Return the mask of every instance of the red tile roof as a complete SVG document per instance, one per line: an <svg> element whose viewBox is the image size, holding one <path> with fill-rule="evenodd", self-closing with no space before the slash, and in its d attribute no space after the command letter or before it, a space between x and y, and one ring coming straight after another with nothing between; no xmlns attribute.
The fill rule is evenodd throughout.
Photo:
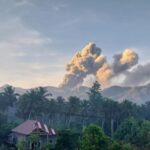
<svg viewBox="0 0 150 150"><path fill-rule="evenodd" d="M52 136L55 135L56 135L56 134L55 130L51 128L49 129L46 124L44 124L40 122L33 120L28 120L18 126L16 128L12 129L12 132L20 133L21 134L28 135L30 134L37 129L39 129L44 132Z"/></svg>

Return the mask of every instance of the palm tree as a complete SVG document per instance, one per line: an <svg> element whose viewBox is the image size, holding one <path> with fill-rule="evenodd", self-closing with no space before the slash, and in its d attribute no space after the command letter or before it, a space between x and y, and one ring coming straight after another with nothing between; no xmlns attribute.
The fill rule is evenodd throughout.
<svg viewBox="0 0 150 150"><path fill-rule="evenodd" d="M108 98L105 98L104 104L103 107L103 111L105 115L106 119L110 121L110 126L111 136L113 136L114 132L114 124L117 119L119 112L120 114L119 109L119 103L116 101L112 100Z"/></svg>
<svg viewBox="0 0 150 150"><path fill-rule="evenodd" d="M103 118L102 109L103 102L103 98L100 91L101 89L101 85L96 81L93 85L91 89L90 87L88 94L87 92L89 99L89 116L91 116L91 119L90 119L92 123L95 122L99 121Z"/></svg>
<svg viewBox="0 0 150 150"><path fill-rule="evenodd" d="M50 93L48 93L47 89L43 87L40 87L35 89L37 93L39 100L41 100L43 102L49 100L47 99L53 95Z"/></svg>
<svg viewBox="0 0 150 150"><path fill-rule="evenodd" d="M8 87L7 85L4 89L4 93L3 91L2 94L8 106L9 106L13 107L14 105L17 101L17 96L19 96L19 94L17 93L15 93L15 88L13 88L13 87L8 85Z"/></svg>
<svg viewBox="0 0 150 150"><path fill-rule="evenodd" d="M134 116L136 116L137 109L138 111L138 106L134 103L128 100L124 100L121 104L120 102L120 111L121 109L120 114L121 118L120 116L120 121L125 121L123 120L132 116L136 117Z"/></svg>
<svg viewBox="0 0 150 150"><path fill-rule="evenodd" d="M32 89L21 96L20 97L18 104L19 107L18 114L25 119L33 117L36 118L42 116L45 112L45 105L46 107L49 99L47 98L52 94L47 93L47 90L45 88L39 87L40 88Z"/></svg>
<svg viewBox="0 0 150 150"><path fill-rule="evenodd" d="M52 98L48 103L46 107L44 108L47 108L47 112L49 120L49 124L52 125L54 125L54 123L56 120L56 115L58 110L57 109L57 104L56 100Z"/></svg>
<svg viewBox="0 0 150 150"><path fill-rule="evenodd" d="M81 107L80 103L80 99L78 97L72 96L70 98L69 96L68 108L67 117L68 115L67 127L70 127L71 122L72 122L76 115L77 116L78 116L80 111L80 105Z"/></svg>
<svg viewBox="0 0 150 150"><path fill-rule="evenodd" d="M89 101L85 100L81 101L81 109L82 123L82 127L83 129L86 125L87 119L88 119L89 111Z"/></svg>
<svg viewBox="0 0 150 150"><path fill-rule="evenodd" d="M59 96L56 98L56 111L57 109L56 117L56 121L58 126L60 127L60 125L63 126L64 124L65 117L66 113L65 115L66 106L65 99L63 97Z"/></svg>

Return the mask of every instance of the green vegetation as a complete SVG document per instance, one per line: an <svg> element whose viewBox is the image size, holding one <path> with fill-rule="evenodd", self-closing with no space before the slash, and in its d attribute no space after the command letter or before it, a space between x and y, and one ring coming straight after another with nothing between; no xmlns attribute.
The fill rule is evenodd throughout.
<svg viewBox="0 0 150 150"><path fill-rule="evenodd" d="M71 150L69 149L73 150L76 150L79 146L79 139L80 135L79 133L74 131L75 130L62 130L58 132L57 142L56 146L56 150Z"/></svg>
<svg viewBox="0 0 150 150"><path fill-rule="evenodd" d="M115 139L129 143L136 145L141 149L144 148L150 149L150 121L145 121L137 120L131 117L131 118L128 119L123 122L117 130L115 134Z"/></svg>
<svg viewBox="0 0 150 150"><path fill-rule="evenodd" d="M39 88L33 89L21 95L17 94L13 88L9 86L4 89L4 92L0 92L0 149L9 149L8 147L7 138L9 134L11 129L21 122L28 119L32 119L41 120L50 126L55 128L57 131L57 140L55 148L57 150L124 150L146 150L150 149L150 101L140 106L135 104L130 101L126 100L120 103L116 101L102 96L100 90L101 88L98 82L95 82L93 86L88 93L88 98L83 100L77 97L72 96L66 99L60 96L54 99L51 94L47 92L46 88ZM19 149L23 149L24 145L24 141L17 145ZM50 145L45 145L45 149L52 149ZM11 118L15 118L15 120Z"/></svg>
<svg viewBox="0 0 150 150"><path fill-rule="evenodd" d="M109 141L105 134L104 133L101 128L95 125L91 125L86 128L85 129L83 133L83 135L81 141L81 150L103 150L103 149L107 150L109 145Z"/></svg>

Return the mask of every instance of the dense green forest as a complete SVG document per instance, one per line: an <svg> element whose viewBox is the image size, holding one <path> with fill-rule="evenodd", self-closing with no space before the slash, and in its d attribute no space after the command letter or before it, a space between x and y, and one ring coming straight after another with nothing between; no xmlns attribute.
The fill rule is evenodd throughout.
<svg viewBox="0 0 150 150"><path fill-rule="evenodd" d="M4 91L0 93L0 141L1 149L8 149L6 146L7 137L11 129L21 122L28 119L35 119L47 123L51 127L55 128L57 132L57 141L55 149L58 150L150 150L150 101L142 105L138 105L128 100L124 100L120 102L110 99L101 95L101 88L99 83L95 82L93 86L89 89L88 93L88 99L81 99L77 97L72 96L66 99L60 96L56 98L53 98L52 94L47 92L46 88L39 87L39 88L32 89L21 95L15 93L15 89L11 86L7 86Z"/></svg>

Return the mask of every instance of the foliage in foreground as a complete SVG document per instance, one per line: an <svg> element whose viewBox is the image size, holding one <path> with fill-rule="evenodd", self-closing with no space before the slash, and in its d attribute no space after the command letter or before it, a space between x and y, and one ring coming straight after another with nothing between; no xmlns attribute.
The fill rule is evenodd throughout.
<svg viewBox="0 0 150 150"><path fill-rule="evenodd" d="M150 121L150 101L140 106L125 99L123 102L118 102L102 96L100 90L100 85L96 82L87 94L88 94L88 98L83 100L77 97L73 96L69 97L66 101L63 97L52 98L45 88L40 87L40 88L33 89L19 96L12 87L6 87L3 92L0 93L0 144L4 150L5 147L4 144L10 131L13 127L12 120L12 115L17 122L20 118L23 122L23 120L30 119L36 119L43 121L51 127L55 127L58 129L64 129L59 131L58 138L56 148L58 150L75 150L79 149L86 150L91 149L91 147L97 150L101 144L101 149L110 150L133 150L133 145L140 148L140 150L150 149ZM109 137L115 137L115 140L113 140ZM95 124L99 126L94 125L90 126L90 124ZM84 143L91 143L92 144L86 144ZM85 129L82 133L82 131L85 127ZM77 131L73 130L71 129L76 129ZM89 146L90 148L86 147Z"/></svg>
<svg viewBox="0 0 150 150"><path fill-rule="evenodd" d="M145 148L150 149L150 121L144 121L134 119L136 118L131 117L121 124L121 125L117 130L115 134L115 139L129 143L133 144L142 149L143 148Z"/></svg>
<svg viewBox="0 0 150 150"><path fill-rule="evenodd" d="M84 129L85 130L81 133L83 134L76 134L78 133L70 130L61 131L59 135L58 134L58 138L56 146L56 150L136 150L129 144L124 144L111 139L111 138L107 136L99 126L95 125L91 125Z"/></svg>

